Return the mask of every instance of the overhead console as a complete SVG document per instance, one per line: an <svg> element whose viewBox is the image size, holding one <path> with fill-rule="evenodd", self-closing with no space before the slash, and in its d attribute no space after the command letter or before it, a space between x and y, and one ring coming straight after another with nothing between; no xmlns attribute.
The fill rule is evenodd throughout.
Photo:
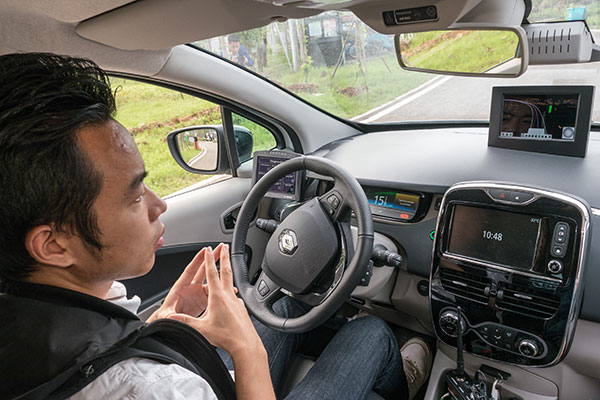
<svg viewBox="0 0 600 400"><path fill-rule="evenodd" d="M489 182L469 182L452 186L444 196L439 216L431 270L430 303L436 334L442 342L455 346L458 327L457 305L461 307L465 350L473 354L520 365L545 366L556 364L566 355L573 336L580 303L583 283L581 279L585 263L590 231L590 207L580 199L564 194L536 188Z"/></svg>

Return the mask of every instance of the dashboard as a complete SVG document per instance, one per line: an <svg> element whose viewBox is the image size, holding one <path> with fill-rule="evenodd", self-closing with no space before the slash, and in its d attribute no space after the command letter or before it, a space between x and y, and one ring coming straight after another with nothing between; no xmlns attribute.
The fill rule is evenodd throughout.
<svg viewBox="0 0 600 400"><path fill-rule="evenodd" d="M432 260L433 241L430 235L436 228L437 217L436 200L453 185L459 182L479 180L509 182L522 185L542 187L571 194L585 200L592 208L591 225L600 223L600 186L596 185L600 168L600 133L591 131L586 158L559 156L499 148L488 147L488 128L456 128L450 127L440 129L413 129L404 131L380 132L357 136L316 152L316 154L330 159L342 165L354 175L364 187L380 187L404 193L421 193L431 196L431 202L427 216L415 223L389 223L380 220L375 223L375 230L391 237L402 246L407 256L407 271L428 279ZM600 301L600 269L592 267L600 262L600 236L591 237L588 265L593 266L586 270L583 279L586 287L581 310L580 318L600 322L600 310L596 306ZM367 159L357 156L364 153L376 155Z"/></svg>

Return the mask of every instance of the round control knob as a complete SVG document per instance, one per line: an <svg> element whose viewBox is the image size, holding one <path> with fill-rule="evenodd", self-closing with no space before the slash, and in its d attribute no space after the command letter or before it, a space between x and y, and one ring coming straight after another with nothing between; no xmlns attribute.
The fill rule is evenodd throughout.
<svg viewBox="0 0 600 400"><path fill-rule="evenodd" d="M575 133L575 132L574 128L570 127L564 127L562 131L562 138L565 139L571 139L574 137Z"/></svg>
<svg viewBox="0 0 600 400"><path fill-rule="evenodd" d="M559 273L563 270L563 266L561 262L557 260L552 260L548 263L547 267L548 271L554 274L558 274Z"/></svg>
<svg viewBox="0 0 600 400"><path fill-rule="evenodd" d="M458 315L457 311L453 310L444 310L440 315L439 320L439 324L442 331L447 335L451 337L457 337L458 333ZM461 324L463 335L465 332L467 327L466 325L464 315L461 319Z"/></svg>
<svg viewBox="0 0 600 400"><path fill-rule="evenodd" d="M533 340L527 339L523 339L519 342L518 347L518 349L520 353L524 356L529 357L534 357L538 354L539 350L538 346Z"/></svg>

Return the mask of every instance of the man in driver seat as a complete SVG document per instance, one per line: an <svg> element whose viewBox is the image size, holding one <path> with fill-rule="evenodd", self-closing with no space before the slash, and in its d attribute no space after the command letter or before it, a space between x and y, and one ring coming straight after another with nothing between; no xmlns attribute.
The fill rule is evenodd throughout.
<svg viewBox="0 0 600 400"><path fill-rule="evenodd" d="M116 105L106 75L92 61L46 54L15 54L0 56L0 283L0 383L3 398L47 398L160 399L214 398L275 399L288 361L306 335L280 333L252 320L234 288L227 244L203 249L191 261L158 310L145 323L136 316L139 298L126 298L125 287L116 280L144 275L153 267L155 252L162 244L164 228L158 217L166 210L166 204L143 183L146 167L128 130L112 118ZM329 343L305 378L288 394L288 398L309 399L363 399L372 390L386 398L412 398L426 380L432 357L423 340L412 338L400 349L387 323L371 315L346 322ZM302 314L302 308L287 297L276 303L276 312L291 318ZM220 275L214 263L220 260Z"/></svg>

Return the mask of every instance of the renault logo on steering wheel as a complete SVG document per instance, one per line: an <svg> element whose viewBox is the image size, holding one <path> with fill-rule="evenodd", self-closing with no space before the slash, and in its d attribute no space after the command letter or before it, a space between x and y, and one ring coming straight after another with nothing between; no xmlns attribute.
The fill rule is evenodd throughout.
<svg viewBox="0 0 600 400"><path fill-rule="evenodd" d="M298 246L297 239L296 235L294 231L288 229L284 229L280 234L278 238L279 240L279 247L280 251L284 254L290 255L294 253Z"/></svg>

